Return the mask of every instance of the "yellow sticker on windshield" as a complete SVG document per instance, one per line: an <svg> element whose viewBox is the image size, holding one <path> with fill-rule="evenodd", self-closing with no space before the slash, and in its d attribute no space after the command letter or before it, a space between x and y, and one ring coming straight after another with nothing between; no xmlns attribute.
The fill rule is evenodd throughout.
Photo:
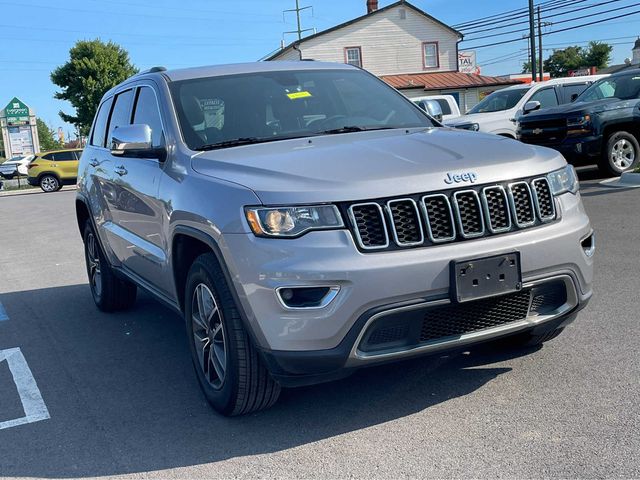
<svg viewBox="0 0 640 480"><path fill-rule="evenodd" d="M311 97L313 96L307 91L302 91L300 92L288 93L287 96L292 100Z"/></svg>

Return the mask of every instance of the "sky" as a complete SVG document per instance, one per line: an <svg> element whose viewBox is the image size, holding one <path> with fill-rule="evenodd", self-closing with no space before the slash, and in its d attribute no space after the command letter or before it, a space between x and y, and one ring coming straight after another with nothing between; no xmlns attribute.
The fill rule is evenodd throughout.
<svg viewBox="0 0 640 480"><path fill-rule="evenodd" d="M99 38L105 41L112 40L125 48L136 66L143 69L158 65L174 68L202 65L255 61L278 48L283 39L288 43L296 37L282 32L295 30L295 14L282 12L295 7L295 0L108 0L0 0L0 105L5 106L15 95L27 104L53 128L63 127L64 131L73 133L73 127L62 122L57 112L75 113L69 104L52 98L57 89L50 80L50 72L68 59L68 52L77 40ZM640 14L597 25L547 36L543 40L547 48L562 48L572 44L584 45L591 40L603 40L614 45L612 64L621 63L630 55L634 41L640 33ZM412 0L413 4L445 23L452 25L527 6L529 0ZM300 0L300 6L314 7L301 13L303 27L323 30L366 13L366 0ZM484 75L519 73L528 53L526 40L510 44L478 49L476 57ZM640 4L631 0L619 0L612 5L601 7L596 11ZM460 48L513 37L509 35L495 39L462 42ZM390 4L394 0L380 0L380 8ZM640 9L629 8L603 17ZM546 26L547 32L561 26ZM584 23L594 19L586 19L576 23ZM589 0L590 4L604 0Z"/></svg>

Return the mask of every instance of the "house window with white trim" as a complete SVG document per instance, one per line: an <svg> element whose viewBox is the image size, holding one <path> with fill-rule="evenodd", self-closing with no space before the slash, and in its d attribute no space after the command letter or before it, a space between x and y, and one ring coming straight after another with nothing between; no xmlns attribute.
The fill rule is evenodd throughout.
<svg viewBox="0 0 640 480"><path fill-rule="evenodd" d="M439 68L438 46L437 42L425 42L423 45L423 59L425 68Z"/></svg>
<svg viewBox="0 0 640 480"><path fill-rule="evenodd" d="M358 67L362 68L362 62L361 47L347 47L345 50L345 57L346 63Z"/></svg>

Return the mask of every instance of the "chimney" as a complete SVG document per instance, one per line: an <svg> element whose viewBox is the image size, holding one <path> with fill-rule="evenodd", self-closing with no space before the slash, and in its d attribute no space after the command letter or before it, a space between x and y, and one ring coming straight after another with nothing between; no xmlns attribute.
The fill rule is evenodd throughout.
<svg viewBox="0 0 640 480"><path fill-rule="evenodd" d="M378 10L378 0L367 0L367 14L370 14Z"/></svg>

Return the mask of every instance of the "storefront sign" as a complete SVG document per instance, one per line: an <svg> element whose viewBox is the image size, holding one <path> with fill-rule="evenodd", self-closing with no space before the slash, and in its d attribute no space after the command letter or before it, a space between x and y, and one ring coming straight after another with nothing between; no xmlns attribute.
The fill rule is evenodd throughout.
<svg viewBox="0 0 640 480"><path fill-rule="evenodd" d="M476 51L458 51L458 62L459 72L463 73L479 75L480 73L480 69L477 65L476 60Z"/></svg>

